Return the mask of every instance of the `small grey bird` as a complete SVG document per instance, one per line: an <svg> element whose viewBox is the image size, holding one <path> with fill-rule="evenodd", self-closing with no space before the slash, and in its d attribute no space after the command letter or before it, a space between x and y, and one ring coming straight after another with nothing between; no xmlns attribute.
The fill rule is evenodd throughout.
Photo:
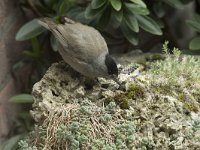
<svg viewBox="0 0 200 150"><path fill-rule="evenodd" d="M73 21L66 17L62 17L61 24L57 24L50 18L44 18L38 19L38 23L47 29L51 31L57 40L58 46L58 50L65 62L69 64L73 69L87 77L93 78L96 77L112 77L118 75L118 69L116 64L109 54L107 45L104 39L98 31L92 27Z"/></svg>

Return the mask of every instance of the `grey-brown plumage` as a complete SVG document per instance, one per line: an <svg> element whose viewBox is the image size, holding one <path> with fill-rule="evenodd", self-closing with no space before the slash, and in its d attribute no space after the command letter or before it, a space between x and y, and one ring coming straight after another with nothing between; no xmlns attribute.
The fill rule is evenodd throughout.
<svg viewBox="0 0 200 150"><path fill-rule="evenodd" d="M52 21L52 19L48 18L44 18L38 19L38 23L45 27L47 29L51 31L57 40L58 42L58 50L65 62L66 62L73 68L77 71L84 75L88 77L106 77L110 75L115 74L117 75L118 71L116 64L113 59L109 56L108 52L108 48L106 43L104 39L99 32L95 29L86 25L84 25L80 23L75 22L65 17L64 18L64 23L62 24L57 24Z"/></svg>

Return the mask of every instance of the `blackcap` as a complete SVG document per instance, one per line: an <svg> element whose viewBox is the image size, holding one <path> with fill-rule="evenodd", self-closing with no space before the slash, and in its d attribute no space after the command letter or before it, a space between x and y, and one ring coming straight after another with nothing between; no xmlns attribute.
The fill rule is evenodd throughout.
<svg viewBox="0 0 200 150"><path fill-rule="evenodd" d="M38 19L38 23L44 27L52 32L56 39L58 44L58 50L64 61L70 65L73 69L87 77L93 78L96 77L110 77L118 75L118 69L116 64L112 57L109 54L107 45L104 39L98 31L92 27L76 22L66 17L61 17L61 23L57 24L50 18L44 18Z"/></svg>

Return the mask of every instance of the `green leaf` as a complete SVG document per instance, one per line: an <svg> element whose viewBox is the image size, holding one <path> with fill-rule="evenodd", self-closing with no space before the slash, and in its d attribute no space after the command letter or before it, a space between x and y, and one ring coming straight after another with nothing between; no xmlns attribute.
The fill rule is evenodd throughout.
<svg viewBox="0 0 200 150"><path fill-rule="evenodd" d="M19 118L21 122L22 120L22 124L23 128L27 129L25 130L31 131L33 127L33 123L32 125L33 121L32 118L29 112L30 111L23 111L19 113Z"/></svg>
<svg viewBox="0 0 200 150"><path fill-rule="evenodd" d="M161 29L165 27L165 25L162 21L162 20L155 18L153 18L156 23L158 24Z"/></svg>
<svg viewBox="0 0 200 150"><path fill-rule="evenodd" d="M101 28L106 28L110 20L111 14L111 9L112 8L108 7L107 8L103 13L99 20L98 26Z"/></svg>
<svg viewBox="0 0 200 150"><path fill-rule="evenodd" d="M182 2L180 1L182 0L162 0L162 1L175 8L179 9L183 9L183 5L184 6Z"/></svg>
<svg viewBox="0 0 200 150"><path fill-rule="evenodd" d="M71 9L67 12L67 16L70 18L73 18L75 21L80 22L84 24L89 24L91 20L86 18L85 15L85 8L77 7Z"/></svg>
<svg viewBox="0 0 200 150"><path fill-rule="evenodd" d="M87 9L86 7L85 16L86 18L91 19L97 16L99 13L97 10L92 9L91 5L88 5Z"/></svg>
<svg viewBox="0 0 200 150"><path fill-rule="evenodd" d="M22 26L18 32L17 32L16 36L16 40L18 41L22 41L30 39L37 36L42 33L42 32L46 30L45 28L38 24L36 19L35 19L31 21Z"/></svg>
<svg viewBox="0 0 200 150"><path fill-rule="evenodd" d="M57 52L55 51L58 51L56 38L53 36L53 33L50 38L50 43L53 50L53 51Z"/></svg>
<svg viewBox="0 0 200 150"><path fill-rule="evenodd" d="M200 50L182 50L182 52L181 50L182 54L191 55L200 55Z"/></svg>
<svg viewBox="0 0 200 150"><path fill-rule="evenodd" d="M156 35L162 35L162 29L161 31L160 27L154 20L147 16L140 16L138 15L136 16L139 23L139 26L146 31Z"/></svg>
<svg viewBox="0 0 200 150"><path fill-rule="evenodd" d="M120 44L124 43L124 37L120 36L122 35L115 36L117 35L113 35L107 32L102 32L102 34L108 44L109 43L111 45L122 45Z"/></svg>
<svg viewBox="0 0 200 150"><path fill-rule="evenodd" d="M48 8L52 8L53 6L57 1L55 0L40 0L41 4L43 4L43 6L47 6Z"/></svg>
<svg viewBox="0 0 200 150"><path fill-rule="evenodd" d="M200 32L200 22L195 21L191 20L187 20L186 23L193 28L198 32Z"/></svg>
<svg viewBox="0 0 200 150"><path fill-rule="evenodd" d="M99 8L105 4L106 0L92 0L91 5L92 9L96 9Z"/></svg>
<svg viewBox="0 0 200 150"><path fill-rule="evenodd" d="M122 5L122 4L121 0L110 0L112 7L117 11L119 11L121 9Z"/></svg>
<svg viewBox="0 0 200 150"><path fill-rule="evenodd" d="M45 14L52 14L53 12L53 11L50 7L50 10L48 7L44 7L41 3L37 2L35 2L34 5L35 12L36 10L38 15Z"/></svg>
<svg viewBox="0 0 200 150"><path fill-rule="evenodd" d="M113 15L116 20L117 20L120 24L123 18L123 11L122 10L118 11L112 10Z"/></svg>
<svg viewBox="0 0 200 150"><path fill-rule="evenodd" d="M75 20L77 20L77 21L82 23L85 24L89 24L91 20L85 18L85 16L84 12L85 11L81 12L80 13L76 15Z"/></svg>
<svg viewBox="0 0 200 150"><path fill-rule="evenodd" d="M131 30L135 32L139 32L139 26L137 20L135 16L129 13L125 13L125 14L124 18L125 22Z"/></svg>
<svg viewBox="0 0 200 150"><path fill-rule="evenodd" d="M36 52L40 51L40 45L37 39L38 38L33 38L31 39L32 43L32 48L34 52Z"/></svg>
<svg viewBox="0 0 200 150"><path fill-rule="evenodd" d="M12 66L12 71L15 75L16 72L18 72L18 70L22 69L25 65L27 63L22 60L20 60L13 65Z"/></svg>
<svg viewBox="0 0 200 150"><path fill-rule="evenodd" d="M110 22L111 24L114 28L118 28L120 25L122 21L123 17L123 10L121 9L120 11L116 11L113 9L112 9Z"/></svg>
<svg viewBox="0 0 200 150"><path fill-rule="evenodd" d="M196 13L195 15L194 13L194 18L191 20L187 20L186 23L193 28L198 32L200 32L200 15Z"/></svg>
<svg viewBox="0 0 200 150"><path fill-rule="evenodd" d="M58 4L57 15L61 16L65 14L67 7L66 1L60 1L60 4Z"/></svg>
<svg viewBox="0 0 200 150"><path fill-rule="evenodd" d="M107 7L107 3L106 5L103 6L105 7L101 7L97 9L92 9L91 4L89 5L88 6L85 11L85 15L86 19L91 19L96 17L100 15L102 15L102 14Z"/></svg>
<svg viewBox="0 0 200 150"><path fill-rule="evenodd" d="M33 38L31 39L32 45L32 50L36 58L39 58L41 53L40 45L37 39L38 38Z"/></svg>
<svg viewBox="0 0 200 150"><path fill-rule="evenodd" d="M9 100L10 102L17 103L33 103L33 99L32 95L28 94L20 94L18 95L12 96Z"/></svg>
<svg viewBox="0 0 200 150"><path fill-rule="evenodd" d="M89 24L90 20L91 19L86 19L85 14L85 8L77 7L71 9L67 12L67 16L69 16L71 18L76 19L74 20L80 22L84 24Z"/></svg>
<svg viewBox="0 0 200 150"><path fill-rule="evenodd" d="M126 3L125 1L124 5L127 9L128 10L131 12L135 14L144 15L148 15L149 14L149 10L147 8L141 7L141 6L129 3Z"/></svg>
<svg viewBox="0 0 200 150"><path fill-rule="evenodd" d="M3 145L3 150L17 150L18 148L18 143L24 136L24 134L21 134L14 136L7 140Z"/></svg>
<svg viewBox="0 0 200 150"><path fill-rule="evenodd" d="M194 38L190 41L189 48L192 50L200 50L200 36Z"/></svg>
<svg viewBox="0 0 200 150"><path fill-rule="evenodd" d="M32 51L23 51L23 54L37 61L38 61L41 55L41 51L39 42L38 42L37 38L33 38L31 39L32 45Z"/></svg>
<svg viewBox="0 0 200 150"><path fill-rule="evenodd" d="M194 18L199 24L200 22L200 15L196 13L194 14Z"/></svg>
<svg viewBox="0 0 200 150"><path fill-rule="evenodd" d="M32 51L26 50L22 52L24 53L23 54L33 59L37 58L36 57L35 55Z"/></svg>
<svg viewBox="0 0 200 150"><path fill-rule="evenodd" d="M164 3L163 3L160 1L158 2L153 5L153 9L156 15L160 18L164 17L164 16L166 13L165 6L164 8Z"/></svg>
<svg viewBox="0 0 200 150"><path fill-rule="evenodd" d="M130 30L129 29L123 22L121 25L121 29L124 35L129 42L134 45L138 45L138 38L135 33Z"/></svg>
<svg viewBox="0 0 200 150"><path fill-rule="evenodd" d="M132 2L141 6L142 7L147 8L146 4L141 0L129 0Z"/></svg>

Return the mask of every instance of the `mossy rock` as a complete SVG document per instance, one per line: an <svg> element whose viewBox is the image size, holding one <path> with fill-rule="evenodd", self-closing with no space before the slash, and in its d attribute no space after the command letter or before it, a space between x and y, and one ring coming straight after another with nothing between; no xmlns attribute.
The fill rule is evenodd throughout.
<svg viewBox="0 0 200 150"><path fill-rule="evenodd" d="M180 56L177 51L172 58L168 53L165 60L158 61L149 63L149 70L142 71L130 69L136 64L130 64L126 66L121 66L118 82L110 79L98 78L98 82L95 82L92 89L87 89L84 84L85 78L75 72L63 62L53 64L41 80L33 86L33 92L34 104L31 113L36 122L35 128L28 138L20 142L21 149L32 148L53 150L62 149L80 149L84 150L89 149L128 149L189 149L193 150L200 149L200 114L199 110L200 104L199 98L200 92L200 69L200 60L189 56ZM132 70L132 72L127 72L127 70Z"/></svg>

